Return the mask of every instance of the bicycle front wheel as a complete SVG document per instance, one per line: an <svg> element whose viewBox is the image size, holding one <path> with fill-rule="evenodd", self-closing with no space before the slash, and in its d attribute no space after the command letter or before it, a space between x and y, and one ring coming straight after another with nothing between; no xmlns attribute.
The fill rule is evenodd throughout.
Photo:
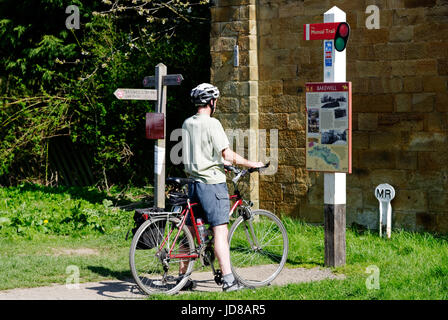
<svg viewBox="0 0 448 320"><path fill-rule="evenodd" d="M253 287L257 287L266 285L270 283L276 278L283 268L287 259L289 242L286 230L280 219L270 212L265 210L253 210L251 219L246 219L241 216L235 221L230 230L229 235L229 240L232 272L239 281L246 286Z"/></svg>
<svg viewBox="0 0 448 320"><path fill-rule="evenodd" d="M141 225L135 234L132 241L130 251L130 266L133 278L140 289L147 294L161 293L172 294L176 293L183 287L192 271L195 259L190 256L194 256L195 247L193 238L187 226L180 227L180 220L172 217L161 217L148 220Z"/></svg>

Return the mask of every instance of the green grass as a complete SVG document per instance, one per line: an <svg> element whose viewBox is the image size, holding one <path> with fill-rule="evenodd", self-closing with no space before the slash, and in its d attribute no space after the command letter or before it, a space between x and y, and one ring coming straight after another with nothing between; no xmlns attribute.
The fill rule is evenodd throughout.
<svg viewBox="0 0 448 320"><path fill-rule="evenodd" d="M76 239L68 237L42 236L38 241L24 240L0 240L0 290L23 287L31 287L44 286L57 283L64 284L71 273L67 266L77 266L80 271L79 278L80 282L100 281L106 279L131 279L128 262L129 242L108 236L97 237L93 236L88 236ZM94 254L87 255L67 254L67 250L80 248L93 250Z"/></svg>
<svg viewBox="0 0 448 320"><path fill-rule="evenodd" d="M255 300L300 300L304 299L317 300L385 300L448 299L448 238L444 236L438 236L426 233L416 233L401 231L392 232L392 239L379 238L376 232L359 232L353 229L347 229L346 236L346 246L347 262L345 266L332 268L333 273L346 275L346 280L324 280L318 282L295 284L279 287L274 286L224 294L220 293L191 293L172 296L156 295L148 299L175 299L198 300L206 299ZM283 219L288 231L290 243L290 252L286 267L323 267L324 259L324 232L322 227L311 226L292 219ZM367 272L369 266L376 266L379 270L379 289L368 289L366 283L372 272Z"/></svg>
<svg viewBox="0 0 448 320"><path fill-rule="evenodd" d="M114 206L138 202L148 196L145 189L129 189L124 192L114 188L108 193L90 187L80 188L71 188L63 187L53 188L36 185L25 184L17 187L0 188L0 290L22 287L32 287L65 282L69 274L66 273L68 265L77 265L80 269L80 281L84 282L112 278L129 278L128 256L130 240L125 240L126 233L133 224L133 212L118 209ZM71 255L64 253L65 249L88 248L96 250L94 255Z"/></svg>
<svg viewBox="0 0 448 320"><path fill-rule="evenodd" d="M95 234L99 235L104 234L118 233L129 225L133 213L117 209L116 206L128 204L145 197L144 192L131 189L124 193L115 188L108 193L99 191L92 187L62 187L54 188L36 185L25 184L17 187L0 188L0 237L18 239L40 237L44 235L64 235L74 237L80 237Z"/></svg>
<svg viewBox="0 0 448 320"><path fill-rule="evenodd" d="M56 283L64 284L68 276L66 272L68 265L79 266L81 282L109 279L130 279L128 253L130 242L125 240L125 235L132 222L132 213L116 209L108 202L117 203L116 195L101 193L92 189L53 189L36 187L0 188L0 218L9 217L0 224L0 289L41 286ZM376 232L360 231L348 228L346 233L347 261L345 266L331 269L336 273L345 274L345 280L326 280L310 283L295 284L279 287L274 286L230 293L190 293L171 296L157 295L148 299L208 299L292 300L301 299L371 299L375 300L414 299L448 299L448 238L427 233L416 233L401 231L393 231L391 239L379 238ZM297 220L285 218L284 223L288 231L290 243L290 251L286 267L290 268L305 267L324 267L324 232L322 227L308 225ZM73 208L82 213L95 215L103 230L95 228L87 219L77 229L75 224L67 223L66 228L42 229L42 224L35 222L41 220L60 221L73 215ZM379 289L367 289L366 282L371 275L365 272L370 265L379 268ZM88 248L96 250L95 255L69 255L57 253L70 248ZM28 225L12 224L13 217L28 217ZM16 232L22 226L22 232Z"/></svg>

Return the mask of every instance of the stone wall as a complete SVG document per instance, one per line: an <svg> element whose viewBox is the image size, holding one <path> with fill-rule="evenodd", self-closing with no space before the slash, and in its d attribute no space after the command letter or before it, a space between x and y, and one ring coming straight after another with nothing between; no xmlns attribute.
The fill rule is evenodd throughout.
<svg viewBox="0 0 448 320"><path fill-rule="evenodd" d="M347 224L355 223L376 228L378 221L378 202L374 195L374 188L381 183L388 183L394 186L397 195L392 202L394 226L412 230L448 232L448 95L447 91L448 69L448 0L371 0L361 1L339 0L216 0L212 9L211 51L212 59L212 81L221 89L223 96L218 105L220 112L217 116L225 128L278 129L278 150L268 150L278 152L278 166L276 174L260 176L259 181L253 181L251 197L260 201L260 206L273 211L277 214L298 217L312 223L323 223L323 174L309 173L305 170L305 82L322 81L322 41L304 41L302 29L304 23L318 23L323 21L323 13L335 5L347 13L347 21L351 27L351 36L347 48L347 81L353 82L353 173L347 176ZM367 29L365 23L368 16L366 6L376 4L380 10L380 29ZM262 151L255 142L258 136L251 136L246 155L255 160ZM233 67L233 46L239 44L241 62L238 67Z"/></svg>

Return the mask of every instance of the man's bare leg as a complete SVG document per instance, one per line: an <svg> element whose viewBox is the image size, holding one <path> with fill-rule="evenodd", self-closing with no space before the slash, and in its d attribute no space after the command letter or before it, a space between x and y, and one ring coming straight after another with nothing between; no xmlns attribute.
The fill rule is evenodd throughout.
<svg viewBox="0 0 448 320"><path fill-rule="evenodd" d="M214 245L215 255L217 258L221 268L222 274L225 275L232 273L231 269L230 260L230 255L228 239L228 229L227 224L217 226L213 227L214 237Z"/></svg>
<svg viewBox="0 0 448 320"><path fill-rule="evenodd" d="M213 228L214 233L214 237L215 254L218 259L221 269L223 277L223 291L232 291L239 290L244 288L235 278L233 274L231 269L229 244L228 241L228 231L227 224L223 224L225 225L220 225Z"/></svg>
<svg viewBox="0 0 448 320"><path fill-rule="evenodd" d="M185 274L187 270L190 259L183 259L180 261L179 268L179 274ZM179 253L185 253L185 254L189 253L188 250L190 248L184 248L186 247L182 245L183 243L179 246ZM196 233L194 227L192 226L188 226L189 229L194 238L196 238L195 233Z"/></svg>

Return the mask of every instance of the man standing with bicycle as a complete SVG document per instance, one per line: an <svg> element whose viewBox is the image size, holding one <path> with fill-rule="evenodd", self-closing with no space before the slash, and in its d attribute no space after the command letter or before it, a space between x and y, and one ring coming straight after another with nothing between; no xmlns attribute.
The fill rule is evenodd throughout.
<svg viewBox="0 0 448 320"><path fill-rule="evenodd" d="M184 121L182 128L183 160L186 173L196 182L189 185L189 198L193 201L199 201L203 210L204 218L214 232L214 248L223 276L223 291L234 291L243 288L232 274L230 263L230 254L228 240L228 229L230 205L225 173L223 164L232 164L255 168L264 167L263 163L250 161L237 154L229 148L229 141L219 120L212 117L215 111L219 92L218 88L208 83L203 83L191 90L191 101L197 108L197 113ZM186 286L191 288L194 284L190 279ZM186 222L191 226L191 220ZM184 273L181 267L180 273Z"/></svg>

